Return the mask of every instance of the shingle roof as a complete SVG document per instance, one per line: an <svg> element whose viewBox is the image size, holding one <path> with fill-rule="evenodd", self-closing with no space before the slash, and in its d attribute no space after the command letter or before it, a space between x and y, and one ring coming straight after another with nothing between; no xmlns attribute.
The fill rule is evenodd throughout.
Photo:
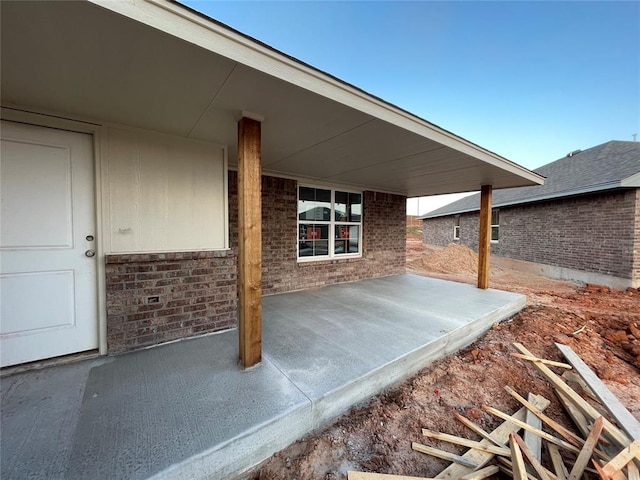
<svg viewBox="0 0 640 480"><path fill-rule="evenodd" d="M493 206L498 207L525 203L624 187L640 187L640 142L622 141L609 141L609 142L566 156L533 171L546 177L545 184L540 186L524 187L497 190L493 191ZM480 206L480 194L475 194L464 198L428 213L420 218L430 218L478 210Z"/></svg>

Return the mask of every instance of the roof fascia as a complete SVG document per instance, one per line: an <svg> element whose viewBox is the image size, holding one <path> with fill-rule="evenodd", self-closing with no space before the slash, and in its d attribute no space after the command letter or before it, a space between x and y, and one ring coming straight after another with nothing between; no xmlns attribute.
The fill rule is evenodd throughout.
<svg viewBox="0 0 640 480"><path fill-rule="evenodd" d="M609 183L581 188L545 195L530 197L525 199L507 202L499 202L492 205L493 208L498 208L533 203L550 200L605 191L626 187L640 187L640 185L622 185L621 182L611 182ZM469 208L433 215L427 214L419 218L421 219L435 218L479 211L479 208ZM632 178L637 176L640 181L640 174L628 178Z"/></svg>
<svg viewBox="0 0 640 480"><path fill-rule="evenodd" d="M531 185L543 184L544 177L476 145L408 112L371 95L353 86L288 56L201 15L182 5L164 0L125 1L99 0L87 0L90 2L220 55L335 101L466 154L516 175Z"/></svg>

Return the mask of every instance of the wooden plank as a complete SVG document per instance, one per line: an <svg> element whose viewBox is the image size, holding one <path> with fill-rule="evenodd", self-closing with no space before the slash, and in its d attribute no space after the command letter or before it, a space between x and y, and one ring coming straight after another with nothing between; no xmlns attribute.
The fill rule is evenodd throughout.
<svg viewBox="0 0 640 480"><path fill-rule="evenodd" d="M348 471L347 476L348 480L430 480L426 477L421 477L400 475L376 473L370 472Z"/></svg>
<svg viewBox="0 0 640 480"><path fill-rule="evenodd" d="M495 445L501 447L508 448L505 443L501 443L492 437L489 433L484 430L479 426L470 420L465 417L454 411L453 414L456 419L457 419L471 430L490 442Z"/></svg>
<svg viewBox="0 0 640 480"><path fill-rule="evenodd" d="M490 249L491 233L492 201L492 185L481 185L480 217L479 236L478 251L478 275L477 284L478 288L485 289L489 288Z"/></svg>
<svg viewBox="0 0 640 480"><path fill-rule="evenodd" d="M542 363L546 365L553 366L566 369L572 369L572 366L565 363L558 362L544 359L512 352L510 355L516 358L532 361L537 361Z"/></svg>
<svg viewBox="0 0 640 480"><path fill-rule="evenodd" d="M262 349L262 240L261 189L261 125L258 121L244 117L238 122L238 276L239 356L245 368L255 365L261 361Z"/></svg>
<svg viewBox="0 0 640 480"><path fill-rule="evenodd" d="M529 450L537 461L540 462L541 458L542 439L527 429L524 433L524 442ZM525 423L538 430L542 430L542 420L535 415L531 410L527 410L525 418ZM531 394L529 394L529 401L532 399Z"/></svg>
<svg viewBox="0 0 640 480"><path fill-rule="evenodd" d="M573 382L577 383L581 387L584 394L585 394L594 400L599 401L595 394L589 387L579 374L572 371L566 371L560 376L569 382Z"/></svg>
<svg viewBox="0 0 640 480"><path fill-rule="evenodd" d="M569 473L564 462L560 453L557 445L549 443L547 446L556 475L559 480L567 480Z"/></svg>
<svg viewBox="0 0 640 480"><path fill-rule="evenodd" d="M510 436L510 444L513 478L515 480L527 480L528 476L521 451L518 443L515 438L518 434L512 433ZM546 478L541 480L547 480Z"/></svg>
<svg viewBox="0 0 640 480"><path fill-rule="evenodd" d="M508 421L503 423L490 433L491 437L500 443L506 444L512 431L518 431L520 427ZM461 476L471 473L472 469L457 464L453 464L446 468L436 476L437 479L452 480L456 480ZM479 468L483 467L494 458L493 454L482 452L475 450L470 450L461 457L477 462ZM535 397L534 405L541 410L546 409L551 402L540 395ZM511 416L515 419L522 420L525 418L526 408L523 407ZM481 443L491 444L491 441L484 439Z"/></svg>
<svg viewBox="0 0 640 480"><path fill-rule="evenodd" d="M540 464L540 460L536 457L534 452L530 450L530 449L522 438L517 434L511 434L512 441L515 441L520 449L522 454L528 461L535 471L539 476L540 480L558 480L556 476L551 476L544 467Z"/></svg>
<svg viewBox="0 0 640 480"><path fill-rule="evenodd" d="M498 462L502 465L499 465L500 470L507 474L509 476L513 478L514 474L513 473L513 463L508 460L504 457L497 457ZM532 475L527 472L527 480L539 480L534 476Z"/></svg>
<svg viewBox="0 0 640 480"><path fill-rule="evenodd" d="M522 421L517 420L510 416L494 408L486 406L481 407L486 411L495 415L505 420L511 421L515 424L526 430L528 430L550 442L555 444L563 448L579 454L580 449L539 429L534 428Z"/></svg>
<svg viewBox="0 0 640 480"><path fill-rule="evenodd" d="M580 452L572 469L567 480L578 480L582 476L587 465L592 456L595 447L602 431L604 425L603 421L604 419L601 415L594 423L591 431L585 442L584 446Z"/></svg>
<svg viewBox="0 0 640 480"><path fill-rule="evenodd" d="M509 456L509 449L492 445L487 445L480 442L467 439L439 432L432 431L427 429L422 429L423 436L440 440L458 445L464 446L478 450L496 455Z"/></svg>
<svg viewBox="0 0 640 480"><path fill-rule="evenodd" d="M572 403L568 397L558 390L557 389L556 395L564 407L566 411L572 419L574 423L583 435L587 437L590 431L589 422L582 412Z"/></svg>
<svg viewBox="0 0 640 480"><path fill-rule="evenodd" d="M601 416L599 412L581 397L572 389L558 376L545 365L538 362L532 362L535 368L546 377L548 381L568 398L588 419L592 421ZM631 441L626 434L612 424L608 420L604 419L604 428L608 436L623 448L627 446ZM535 356L522 345L518 343L513 343L514 347L521 353L526 355Z"/></svg>
<svg viewBox="0 0 640 480"><path fill-rule="evenodd" d="M627 465L627 476L628 480L640 480L640 473L638 468L633 461L630 461Z"/></svg>
<svg viewBox="0 0 640 480"><path fill-rule="evenodd" d="M478 468L477 463L454 454L421 444L416 442L412 442L412 449L416 451L430 455L446 460L474 469L474 470Z"/></svg>
<svg viewBox="0 0 640 480"><path fill-rule="evenodd" d="M504 386L505 390L523 405L527 408L529 412L536 416L564 438L570 443L581 448L584 444L584 440L549 417L547 416L533 405L530 401L526 400L513 389L508 386ZM526 432L525 434L525 442L526 440ZM588 430L585 435L588 435Z"/></svg>
<svg viewBox="0 0 640 480"><path fill-rule="evenodd" d="M493 475L499 471L499 467L495 465L492 465L481 469L460 477L458 480L482 480L488 477Z"/></svg>
<svg viewBox="0 0 640 480"><path fill-rule="evenodd" d="M612 459L603 467L603 471L610 477L617 471L621 470L627 463L632 462L636 458L640 460L640 439L633 442Z"/></svg>
<svg viewBox="0 0 640 480"><path fill-rule="evenodd" d="M612 415L620 427L629 435L631 439L640 439L640 422L636 420L618 399L595 374L569 346L555 343L556 346L584 380L592 391L596 394L600 402Z"/></svg>

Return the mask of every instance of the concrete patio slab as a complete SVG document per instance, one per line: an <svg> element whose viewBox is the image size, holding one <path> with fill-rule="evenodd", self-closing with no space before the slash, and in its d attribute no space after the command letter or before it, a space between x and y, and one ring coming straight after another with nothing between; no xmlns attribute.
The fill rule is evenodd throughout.
<svg viewBox="0 0 640 480"><path fill-rule="evenodd" d="M243 371L237 361L237 332L233 331L192 339L115 357L107 357L9 376L2 379L2 442L0 472L3 478L96 479L227 478L249 467L392 384L418 371L433 360L466 346L496 322L511 316L525 306L525 296L411 275L401 275L272 296L263 297L263 363L258 367Z"/></svg>

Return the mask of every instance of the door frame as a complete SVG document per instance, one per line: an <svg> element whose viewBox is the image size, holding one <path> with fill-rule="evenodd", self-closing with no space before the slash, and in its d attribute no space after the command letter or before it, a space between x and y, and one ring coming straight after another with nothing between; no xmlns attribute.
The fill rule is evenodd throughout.
<svg viewBox="0 0 640 480"><path fill-rule="evenodd" d="M96 230L96 270L97 302L96 309L98 325L98 335L99 355L107 355L106 288L104 253L104 232L103 219L105 215L102 197L103 163L104 149L104 126L100 124L75 120L49 114L39 113L20 108L0 107L0 118L7 121L86 134L93 136L94 182L93 186L94 192L95 208L94 215Z"/></svg>

